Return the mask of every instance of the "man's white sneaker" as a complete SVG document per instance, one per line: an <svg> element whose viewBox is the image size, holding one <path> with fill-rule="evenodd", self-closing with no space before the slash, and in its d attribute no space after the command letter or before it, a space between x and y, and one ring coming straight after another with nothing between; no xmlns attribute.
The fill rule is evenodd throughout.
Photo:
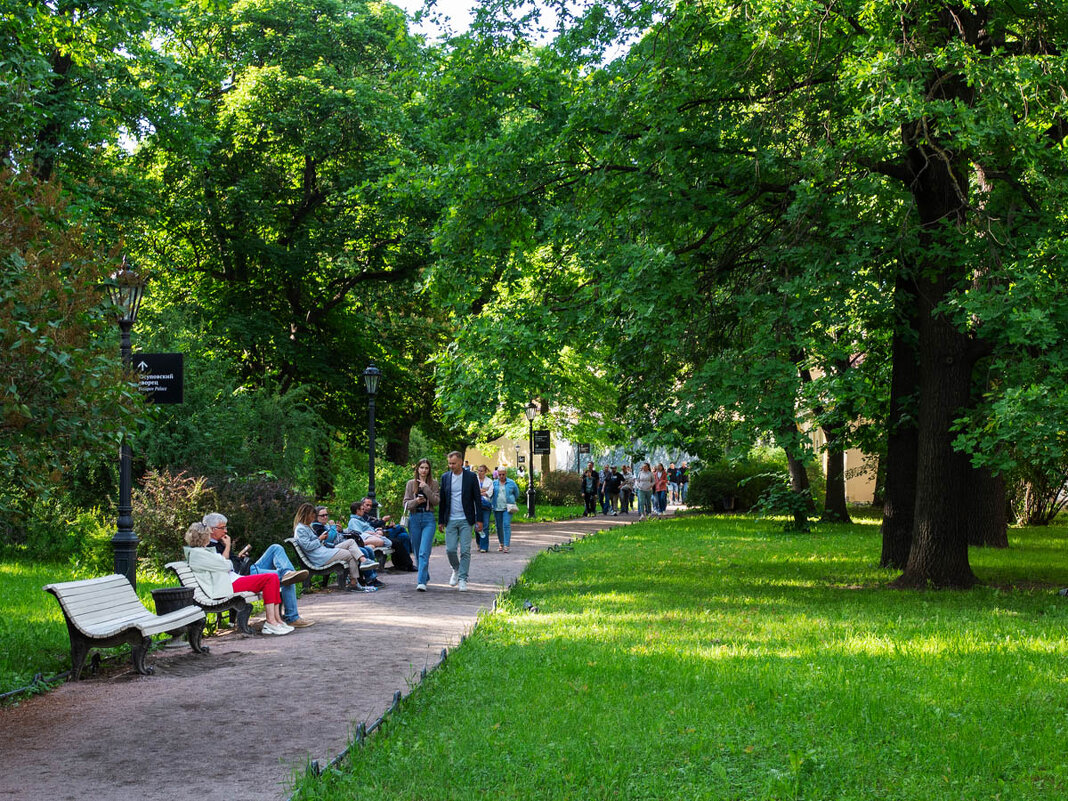
<svg viewBox="0 0 1068 801"><path fill-rule="evenodd" d="M462 592L466 592L468 589L467 581L462 579L458 581L458 591Z"/></svg>
<svg viewBox="0 0 1068 801"><path fill-rule="evenodd" d="M457 570L453 570L451 576L449 580L449 586L456 586L459 579Z"/></svg>
<svg viewBox="0 0 1068 801"><path fill-rule="evenodd" d="M422 592L426 592L427 590L427 585L422 583L418 583L416 587L417 591Z"/></svg>

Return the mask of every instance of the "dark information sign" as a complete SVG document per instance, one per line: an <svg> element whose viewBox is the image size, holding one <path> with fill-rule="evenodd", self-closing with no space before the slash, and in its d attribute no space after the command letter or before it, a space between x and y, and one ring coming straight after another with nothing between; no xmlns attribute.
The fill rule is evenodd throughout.
<svg viewBox="0 0 1068 801"><path fill-rule="evenodd" d="M133 356L134 367L139 374L139 389L147 399L157 404L179 404L183 402L184 379L182 353L140 353Z"/></svg>
<svg viewBox="0 0 1068 801"><path fill-rule="evenodd" d="M551 434L550 430L534 430L533 435L533 450L534 454L543 455L550 454L551 450Z"/></svg>
<svg viewBox="0 0 1068 801"><path fill-rule="evenodd" d="M578 454L589 454L591 451L591 443L580 443L578 446Z"/></svg>

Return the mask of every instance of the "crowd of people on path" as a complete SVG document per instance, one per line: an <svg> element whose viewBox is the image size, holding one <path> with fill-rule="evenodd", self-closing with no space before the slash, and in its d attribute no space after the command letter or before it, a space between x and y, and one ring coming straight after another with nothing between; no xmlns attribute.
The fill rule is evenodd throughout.
<svg viewBox="0 0 1068 801"><path fill-rule="evenodd" d="M658 519L667 513L669 503L684 504L689 480L689 470L686 461L677 466L673 462L666 469L661 462L652 467L649 461L643 462L636 471L629 465L603 465L598 469L590 461L581 477L581 486L584 503L584 517L598 515L598 505L602 515L629 515L635 502L639 520Z"/></svg>
<svg viewBox="0 0 1068 801"><path fill-rule="evenodd" d="M447 558L452 570L448 585L467 592L473 540L481 553L488 553L490 527L496 528L498 552L509 553L512 515L518 511L519 488L504 466L491 471L484 464L472 471L457 450L448 455L448 470L436 479L429 459L420 459L404 489L402 522L393 524L389 515L374 518L375 500L369 496L351 504L349 521L343 529L330 517L329 507L302 503L293 519L293 537L308 565L314 569L340 563L348 576L342 588L350 592L374 592L385 586L378 573L382 566L375 554L390 553L395 570L417 573L417 591L426 592L430 583L429 563L436 530L444 533ZM264 634L280 636L315 623L300 616L295 585L309 578L309 570L295 568L282 544L272 544L255 561L249 556L250 546L235 552L225 515L215 512L190 525L184 536L184 556L197 583L208 597L222 599L244 590L262 594L265 610Z"/></svg>
<svg viewBox="0 0 1068 801"><path fill-rule="evenodd" d="M374 498L368 496L350 505L348 524L342 528L331 518L329 507L302 503L293 519L293 538L311 569L343 564L347 577L342 586L348 592L373 593L386 585L379 576L381 554L390 553L396 570L417 573L416 591L427 592L430 585L430 558L436 531L444 533L446 556L452 571L448 584L463 593L468 590L473 544L481 554L489 552L491 527L496 532L497 552L509 553L512 516L518 512L519 488L503 465L491 471L485 464L472 470L458 450L447 456L448 470L436 478L430 460L420 458L404 488L402 521L394 524L389 515L376 518ZM235 553L224 514L212 512L190 526L185 534L185 558L200 588L211 598L225 598L237 592L249 591L262 594L265 610L264 634L280 636L315 623L300 616L295 585L308 579L309 571L295 567L281 544L272 544L254 561L249 555L250 545ZM688 464L652 465L646 460L635 469L629 465L596 468L590 461L581 477L585 516L630 514L634 506L640 520L658 518L666 513L669 503L685 503L688 480Z"/></svg>

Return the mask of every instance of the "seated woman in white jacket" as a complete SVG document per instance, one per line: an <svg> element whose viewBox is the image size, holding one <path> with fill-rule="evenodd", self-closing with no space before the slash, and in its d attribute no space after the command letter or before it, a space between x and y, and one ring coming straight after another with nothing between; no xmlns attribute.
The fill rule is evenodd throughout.
<svg viewBox="0 0 1068 801"><path fill-rule="evenodd" d="M278 573L272 572L241 576L234 572L232 563L227 556L219 553L210 545L210 535L207 527L198 522L191 525L185 535L185 557L201 589L211 598L225 598L238 591L251 591L263 594L267 622L263 626L263 633L270 635L286 635L294 628L284 623L279 613L281 599Z"/></svg>

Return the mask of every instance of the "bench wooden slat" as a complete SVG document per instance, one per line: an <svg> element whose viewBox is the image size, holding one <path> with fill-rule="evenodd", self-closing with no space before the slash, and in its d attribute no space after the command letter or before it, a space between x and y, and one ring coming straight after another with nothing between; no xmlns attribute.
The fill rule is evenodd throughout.
<svg viewBox="0 0 1068 801"><path fill-rule="evenodd" d="M134 627L138 629L147 637L167 631L200 619L204 616L203 610L195 606L188 606L162 616L155 615L142 608L141 612L126 615L122 617L113 617L89 624L80 619L76 622L80 630L91 636L104 637L115 635L127 628Z"/></svg>

